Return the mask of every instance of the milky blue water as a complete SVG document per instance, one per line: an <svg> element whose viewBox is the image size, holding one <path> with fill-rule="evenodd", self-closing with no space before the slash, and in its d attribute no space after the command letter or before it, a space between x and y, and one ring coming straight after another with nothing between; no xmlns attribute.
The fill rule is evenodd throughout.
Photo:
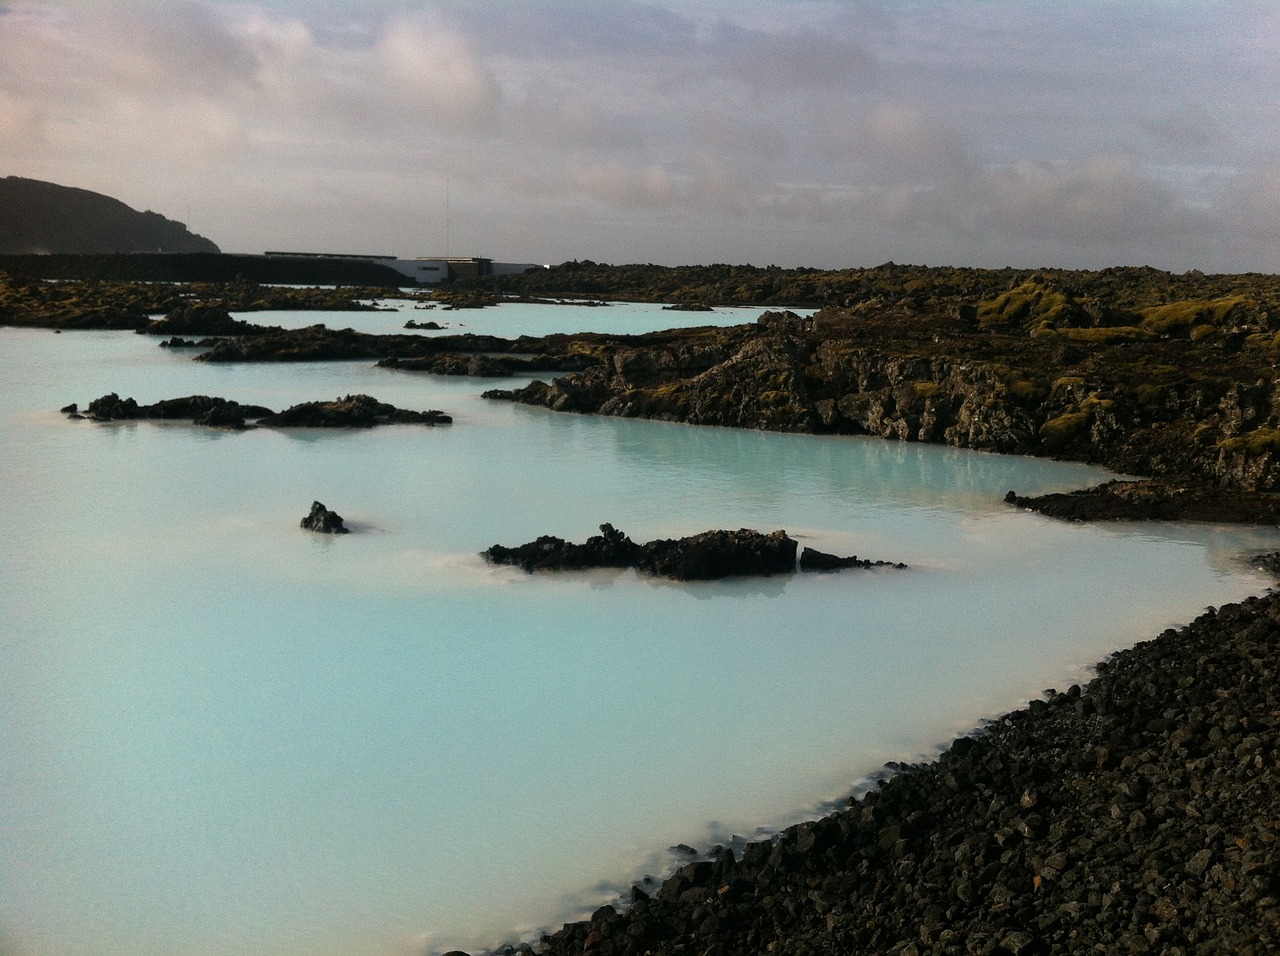
<svg viewBox="0 0 1280 956"><path fill-rule="evenodd" d="M1280 544L1274 531L1169 525L1072 526L1006 508L1002 494L1077 487L1106 477L1094 468L860 439L778 435L566 415L481 400L491 382L382 371L363 363L206 366L134 334L0 329L0 480L6 528L0 580L0 953L25 955L395 956L496 943L574 917L665 862L665 848L680 841L700 847L801 819L894 759L917 759L984 719L1081 678L1102 655L1268 585L1239 558ZM910 569L682 585L613 572L533 576L484 564L478 551L551 533L581 541L607 520L640 540L723 527L779 528L822 550L907 562ZM70 422L56 409L113 391L147 402L201 392L276 407L362 391L404 407L448 410L455 424L352 432L212 431L179 424ZM651 313L540 306L537 321L652 323ZM298 529L314 498L339 511L357 533L332 539ZM390 314L322 316L333 328L389 321ZM500 310L472 314L495 328L521 324Z"/></svg>
<svg viewBox="0 0 1280 956"><path fill-rule="evenodd" d="M617 334L638 334L675 327L724 326L755 322L763 310L757 307L718 307L708 312L677 311L664 308L661 304L611 302L605 305L550 305L534 303L505 302L498 307L453 310L405 300L387 299L368 301L383 311L340 313L308 311L237 312L234 317L258 324L300 328L321 323L333 328L349 327L376 334L404 334L407 320L420 324L435 322L443 327L440 331L424 330L416 332L429 337L470 333L514 337L522 334L534 336L578 332L611 332ZM797 314L810 315L812 310L799 309Z"/></svg>

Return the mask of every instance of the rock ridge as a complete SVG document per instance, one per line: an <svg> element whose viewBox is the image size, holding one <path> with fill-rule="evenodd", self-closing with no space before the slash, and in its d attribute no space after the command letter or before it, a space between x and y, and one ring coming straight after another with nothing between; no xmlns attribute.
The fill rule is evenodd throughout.
<svg viewBox="0 0 1280 956"><path fill-rule="evenodd" d="M607 522L599 526L602 533L579 545L554 536L545 536L513 548L495 544L481 554L492 564L520 566L526 572L599 568L634 568L642 573L682 581L714 580L732 576L788 574L797 571L797 542L781 530L765 533L750 529L708 531L677 539L656 539L640 545ZM798 568L802 571L832 571L847 568L895 567L901 569L906 565L825 554L805 547Z"/></svg>
<svg viewBox="0 0 1280 956"><path fill-rule="evenodd" d="M120 399L117 393L110 393L90 402L83 415L75 402L60 409L73 419L87 418L98 422L145 419L168 420L187 420L197 425L241 430L262 426L282 428L293 427L362 428L388 424L413 424L438 425L452 423L452 417L438 410L416 411L401 409L364 394L351 395L328 402L310 402L298 404L278 413L264 406L244 405L224 398L199 395L161 401L148 405L140 405L132 398Z"/></svg>

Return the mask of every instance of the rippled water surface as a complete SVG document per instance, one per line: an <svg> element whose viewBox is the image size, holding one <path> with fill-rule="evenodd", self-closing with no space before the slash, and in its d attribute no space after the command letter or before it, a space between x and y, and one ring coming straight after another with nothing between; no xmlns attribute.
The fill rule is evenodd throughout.
<svg viewBox="0 0 1280 956"><path fill-rule="evenodd" d="M1239 558L1278 544L1270 531L1174 525L1069 525L1006 509L1003 493L1072 488L1106 477L1092 468L861 439L778 435L564 415L481 400L493 381L437 378L349 363L211 366L132 334L0 330L0 467L7 533L0 575L0 952L19 954L378 956L491 944L570 917L664 863L664 848L679 841L699 846L795 821L894 759L912 759L1049 686L1066 686L1107 652L1267 586ZM822 550L907 562L910 568L685 585L611 572L533 576L484 564L478 551L550 533L581 541L608 520L639 541L723 527L779 528ZM362 391L403 407L444 409L455 424L352 432L210 431L179 424L70 422L56 409L113 391L147 402L202 392L275 407ZM506 306L471 317L493 333L694 324L689 315L622 306L599 309ZM297 528L315 498L340 512L357 533L328 539ZM320 315L327 324L388 331L428 312Z"/></svg>

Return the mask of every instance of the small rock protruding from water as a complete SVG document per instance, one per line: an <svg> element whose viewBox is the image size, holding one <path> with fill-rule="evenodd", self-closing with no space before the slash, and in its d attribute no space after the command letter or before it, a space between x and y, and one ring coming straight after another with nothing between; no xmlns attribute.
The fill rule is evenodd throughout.
<svg viewBox="0 0 1280 956"><path fill-rule="evenodd" d="M346 528L342 517L335 512L328 509L319 501L314 501L309 515L303 518L300 523L301 528L317 533L332 534L347 534L350 529Z"/></svg>

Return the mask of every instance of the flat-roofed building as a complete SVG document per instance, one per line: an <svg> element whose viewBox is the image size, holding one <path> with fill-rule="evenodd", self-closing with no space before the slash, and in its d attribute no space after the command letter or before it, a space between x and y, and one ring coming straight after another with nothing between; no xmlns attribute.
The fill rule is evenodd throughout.
<svg viewBox="0 0 1280 956"><path fill-rule="evenodd" d="M391 268L419 284L434 285L446 280L518 274L533 268L546 268L538 264L518 263L498 263L486 257L420 257L412 259L404 259L388 255L267 251L265 257L355 261L364 261Z"/></svg>

